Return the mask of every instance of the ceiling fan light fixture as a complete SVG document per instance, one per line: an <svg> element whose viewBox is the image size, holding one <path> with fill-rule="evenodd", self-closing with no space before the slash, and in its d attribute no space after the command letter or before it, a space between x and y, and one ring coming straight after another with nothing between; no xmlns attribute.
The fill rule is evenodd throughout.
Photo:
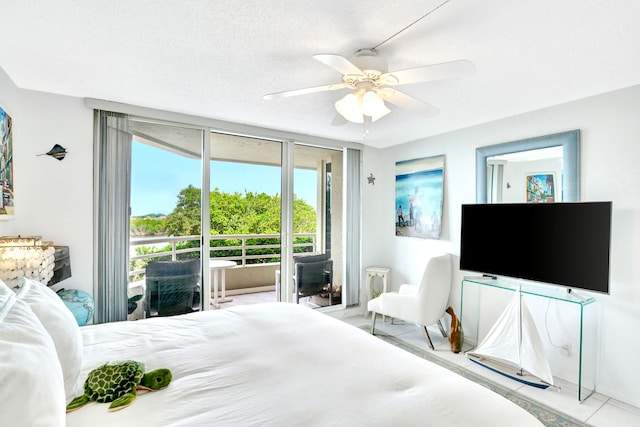
<svg viewBox="0 0 640 427"><path fill-rule="evenodd" d="M350 93L335 103L335 107L338 113L344 117L348 121L356 123L363 123L363 113L358 96L353 93Z"/></svg>
<svg viewBox="0 0 640 427"><path fill-rule="evenodd" d="M362 113L367 116L371 117L373 122L374 122L392 111L387 107L382 99L373 91L368 91L363 95L362 102Z"/></svg>

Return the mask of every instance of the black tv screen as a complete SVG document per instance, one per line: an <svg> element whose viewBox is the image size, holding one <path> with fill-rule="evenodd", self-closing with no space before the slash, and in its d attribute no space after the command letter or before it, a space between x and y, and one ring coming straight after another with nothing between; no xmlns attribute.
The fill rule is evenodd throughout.
<svg viewBox="0 0 640 427"><path fill-rule="evenodd" d="M506 276L609 294L609 262L612 202L576 202L575 203L485 204L462 205L460 264L460 269L498 276Z"/></svg>

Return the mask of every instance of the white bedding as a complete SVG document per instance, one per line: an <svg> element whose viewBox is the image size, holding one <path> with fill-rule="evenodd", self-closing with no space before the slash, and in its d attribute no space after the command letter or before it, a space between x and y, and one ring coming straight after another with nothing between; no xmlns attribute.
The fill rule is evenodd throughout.
<svg viewBox="0 0 640 427"><path fill-rule="evenodd" d="M144 362L148 370L165 367L173 371L173 382L164 390L139 394L131 406L116 412L108 412L106 404L92 403L67 415L67 427L106 426L351 426L542 426L533 416L506 399L445 369L384 342L357 328L323 314L295 304L269 303L178 316L82 327L85 351L81 382L90 370L109 360L132 359Z"/></svg>

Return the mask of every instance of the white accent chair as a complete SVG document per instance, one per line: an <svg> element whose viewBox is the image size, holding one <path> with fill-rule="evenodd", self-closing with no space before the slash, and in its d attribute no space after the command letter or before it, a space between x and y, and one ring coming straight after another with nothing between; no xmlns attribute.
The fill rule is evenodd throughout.
<svg viewBox="0 0 640 427"><path fill-rule="evenodd" d="M445 254L431 258L428 262L420 284L418 285L403 284L397 292L387 292L368 302L367 309L372 312L371 334L375 334L376 313L416 324L423 327L430 349L435 349L426 327L437 323L443 336L447 336L441 321L447 307L451 286L451 254Z"/></svg>

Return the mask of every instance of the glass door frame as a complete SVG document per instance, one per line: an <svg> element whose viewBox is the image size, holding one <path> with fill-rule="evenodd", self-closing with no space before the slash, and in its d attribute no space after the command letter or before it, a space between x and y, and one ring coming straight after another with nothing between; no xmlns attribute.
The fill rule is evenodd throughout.
<svg viewBox="0 0 640 427"><path fill-rule="evenodd" d="M201 203L200 222L200 267L201 287L200 310L210 310L211 287L210 278L210 271L208 263L209 255L210 227L205 227L202 225L210 223L210 213L209 209L202 209L202 206L208 206L210 202L210 192L204 190L209 188L209 180L210 172L208 162L204 162L204 153L210 153L210 138L205 137L211 132L209 127L152 118L135 114L128 115L128 121L160 126L187 129L200 132L200 148L199 157L201 168L201 188L200 199ZM205 295L209 296L208 297L205 304ZM132 203L129 199L128 204Z"/></svg>
<svg viewBox="0 0 640 427"><path fill-rule="evenodd" d="M211 306L211 273L209 260L210 258L210 239L211 235L210 224L210 187L210 167L211 139L211 129L202 127L201 156L201 177L202 181L201 190L201 263L201 295L200 302L202 311L209 311ZM207 160L205 161L204 153L207 153Z"/></svg>
<svg viewBox="0 0 640 427"><path fill-rule="evenodd" d="M203 130L203 135L201 156L211 148L209 138L204 136L214 132L251 136L282 142L282 192L281 196L283 203L281 230L281 259L292 259L293 246L293 142L341 150L346 153L351 150L356 150L361 153L358 157L361 163L364 146L360 143L333 140L325 138L224 121L203 117L92 98L85 98L84 103L87 108L126 114L131 118L168 125ZM345 272L345 285L349 288L355 288L355 292L359 292L361 276L359 271L348 271L354 269L348 266L342 267ZM202 181L203 185L201 201L205 207L210 201L209 192L204 190L209 184L210 173L209 162L204 162L202 157ZM347 181L351 180L358 188L355 194L358 201L360 198L362 175L359 165L355 173L350 173L345 159L345 174L350 176ZM201 230L202 237L201 248L201 259L209 258L210 230L208 226ZM287 271L283 271L284 282L289 290L293 291L292 267L287 261L280 264ZM202 264L203 296L206 288L210 288L210 270ZM354 237L358 242L352 244L358 252L346 257L345 264L352 258L359 262L359 231ZM208 209L201 213L202 225L210 222ZM346 212L342 213L348 218L360 216L359 203L355 216ZM349 241L351 232L344 234L343 242ZM203 310L210 309L202 297ZM345 300L343 295L343 305L355 304ZM346 219L343 227L347 227L347 222L353 223L353 220ZM209 292L208 299L212 298Z"/></svg>
<svg viewBox="0 0 640 427"><path fill-rule="evenodd" d="M282 302L293 302L293 293L294 289L293 276L293 267L292 263L293 257L293 213L294 177L293 179L294 151L295 143L291 140L282 140L281 163L281 224L280 273L281 287L280 297Z"/></svg>

